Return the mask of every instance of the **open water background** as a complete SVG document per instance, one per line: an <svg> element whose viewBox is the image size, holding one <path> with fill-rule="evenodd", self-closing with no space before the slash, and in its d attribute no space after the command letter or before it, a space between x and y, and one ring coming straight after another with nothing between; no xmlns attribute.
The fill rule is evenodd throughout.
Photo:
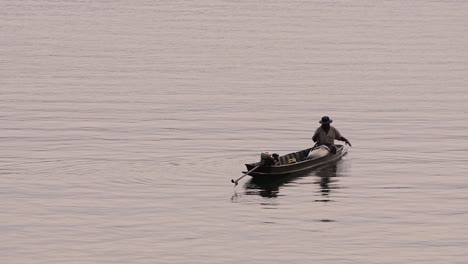
<svg viewBox="0 0 468 264"><path fill-rule="evenodd" d="M241 1L90 1L0 0L0 236L0 263L362 263L468 263L468 231L468 84L468 1ZM245 179L234 189L229 179L240 177L245 163L259 160L260 152L270 151L284 154L311 146L311 137L322 115L330 115L336 127L353 143L348 155L334 166L325 167L275 186L255 186Z"/></svg>

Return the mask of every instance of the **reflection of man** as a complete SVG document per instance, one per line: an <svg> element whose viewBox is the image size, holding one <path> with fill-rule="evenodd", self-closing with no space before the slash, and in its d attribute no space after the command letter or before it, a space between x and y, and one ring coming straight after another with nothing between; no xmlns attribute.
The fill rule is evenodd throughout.
<svg viewBox="0 0 468 264"><path fill-rule="evenodd" d="M343 141L350 146L351 146L351 144L346 138L342 136L338 130L334 127L330 125L333 121L327 116L323 116L321 120L318 122L322 124L319 128L317 128L312 138L313 141L318 143L317 144L318 146L323 145L325 145L330 148L330 149L334 154L336 152L336 148L334 145L334 139L338 140Z"/></svg>
<svg viewBox="0 0 468 264"><path fill-rule="evenodd" d="M332 181L332 178L337 177L338 177L337 172L337 164L334 164L329 166L321 168L316 171L316 175L320 177L320 181L316 182L321 185L319 186L321 187L320 191L323 196L328 196L331 190L331 189L335 189L339 188L335 185L330 187L329 184L336 181L336 179ZM327 198L326 200L322 200L325 201L329 201Z"/></svg>

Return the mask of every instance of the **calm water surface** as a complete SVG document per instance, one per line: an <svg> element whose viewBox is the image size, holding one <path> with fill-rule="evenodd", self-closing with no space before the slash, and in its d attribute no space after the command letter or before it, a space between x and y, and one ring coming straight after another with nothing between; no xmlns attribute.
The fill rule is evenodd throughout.
<svg viewBox="0 0 468 264"><path fill-rule="evenodd" d="M0 121L0 209L0 263L404 263L468 263L468 219L468 106L467 2L461 1L120 1L0 1ZM239 177L245 163L259 160L260 152L270 151L284 154L311 146L312 134L322 114L332 116L335 125L353 144L348 155L336 164L269 186L259 186L245 179L234 189L229 179Z"/></svg>

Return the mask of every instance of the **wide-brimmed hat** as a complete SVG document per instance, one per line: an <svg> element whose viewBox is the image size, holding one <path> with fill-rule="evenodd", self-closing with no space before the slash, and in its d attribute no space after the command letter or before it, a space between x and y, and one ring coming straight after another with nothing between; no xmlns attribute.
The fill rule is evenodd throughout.
<svg viewBox="0 0 468 264"><path fill-rule="evenodd" d="M327 116L323 116L321 120L320 119L319 123L324 124L329 124L333 122L333 120L332 120Z"/></svg>

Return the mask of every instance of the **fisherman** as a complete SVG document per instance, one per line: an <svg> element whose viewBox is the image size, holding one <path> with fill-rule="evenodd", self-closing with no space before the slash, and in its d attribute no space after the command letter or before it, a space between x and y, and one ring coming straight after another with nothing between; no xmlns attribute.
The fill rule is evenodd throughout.
<svg viewBox="0 0 468 264"><path fill-rule="evenodd" d="M321 120L318 122L322 125L321 126L317 128L312 138L312 140L317 143L316 144L317 146L326 145L334 155L336 152L336 148L334 145L334 139L338 140L343 141L350 146L351 146L351 144L346 138L342 136L338 130L334 127L330 125L333 121L327 116L323 116Z"/></svg>

